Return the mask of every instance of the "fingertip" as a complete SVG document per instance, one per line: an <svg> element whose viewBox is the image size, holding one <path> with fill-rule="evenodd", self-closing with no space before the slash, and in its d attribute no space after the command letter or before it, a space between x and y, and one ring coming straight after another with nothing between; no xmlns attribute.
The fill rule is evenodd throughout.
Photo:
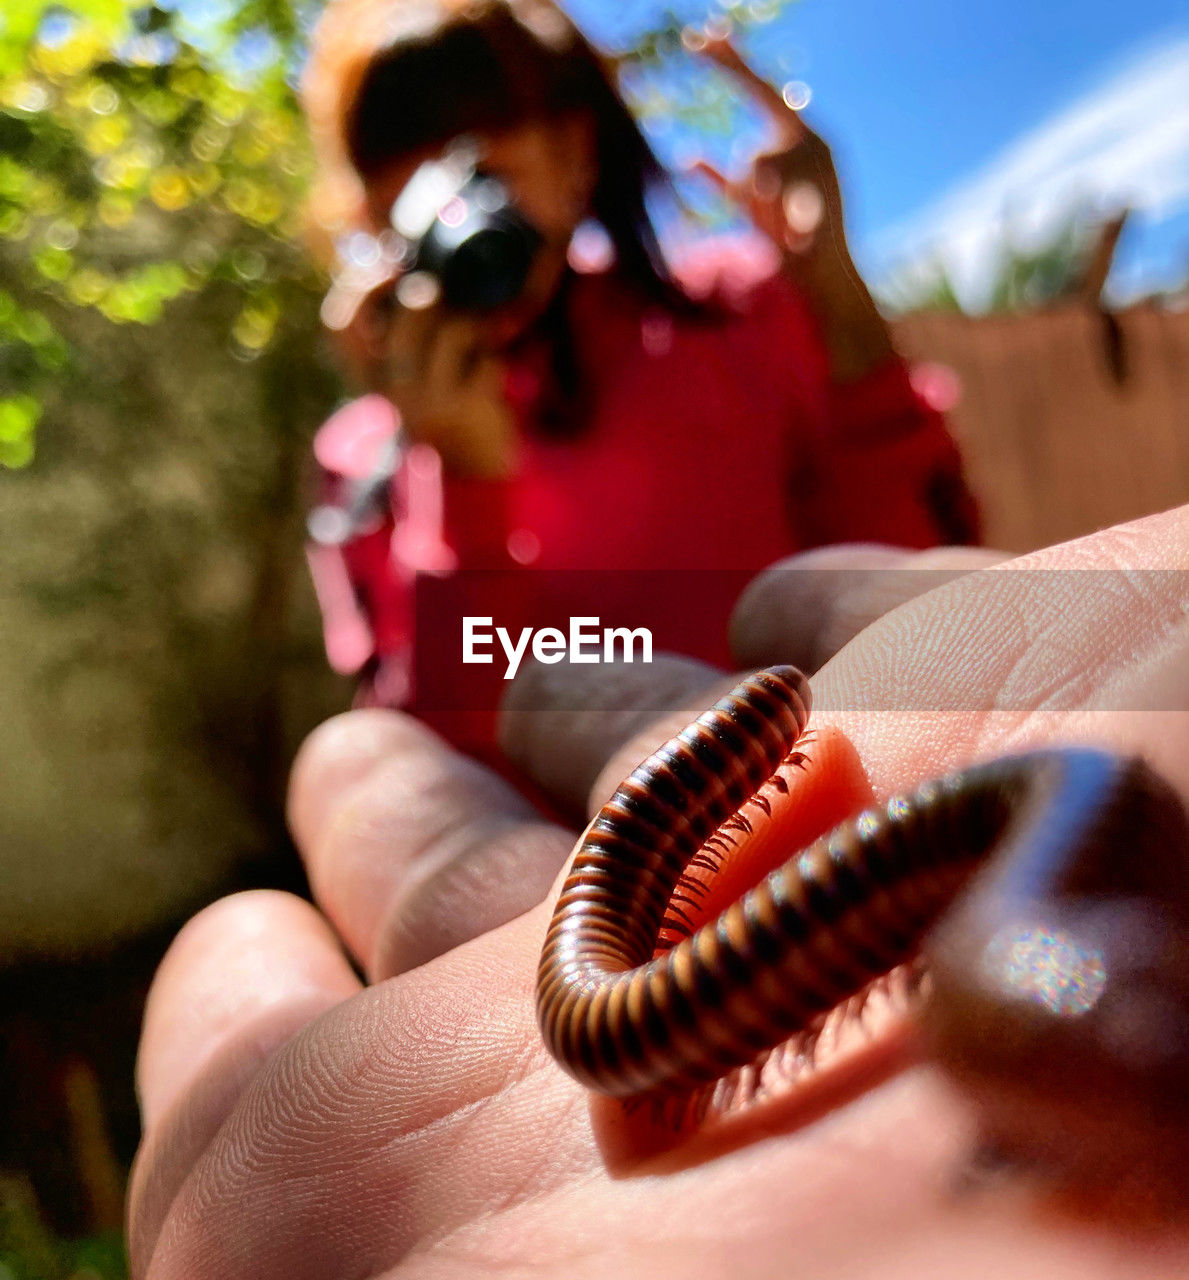
<svg viewBox="0 0 1189 1280"><path fill-rule="evenodd" d="M989 568L1011 557L1008 553L983 548L954 546L918 551L882 544L854 543L826 547L784 559L758 575L742 593L730 620L729 637L732 653L742 666L759 666L788 661L815 673L866 627L906 602L970 573Z"/></svg>
<svg viewBox="0 0 1189 1280"><path fill-rule="evenodd" d="M179 1188L269 1056L322 1014L358 993L360 985L325 920L305 901L281 892L263 890L234 895L209 906L184 927L163 959L149 994L136 1066L136 1081L142 1116L143 1137L129 1186L127 1243L134 1275L146 1275L165 1218Z"/></svg>
<svg viewBox="0 0 1189 1280"><path fill-rule="evenodd" d="M721 65L734 66L740 59L740 54L732 36L732 28L725 24L719 28L703 28L700 33L701 39L692 51L710 59Z"/></svg>
<svg viewBox="0 0 1189 1280"><path fill-rule="evenodd" d="M816 671L831 655L826 638L839 598L860 574L901 567L909 553L902 548L881 544L855 543L832 546L788 557L765 569L745 587L732 613L728 630L730 649L737 662L744 667L768 665L775 662L789 662L808 672Z"/></svg>
<svg viewBox="0 0 1189 1280"><path fill-rule="evenodd" d="M287 812L290 829L303 854L317 844L334 810L347 792L388 756L401 748L420 732L428 732L402 713L377 707L345 712L326 721L309 734L298 751L290 776L287 800Z"/></svg>
<svg viewBox="0 0 1189 1280"><path fill-rule="evenodd" d="M531 837L541 820L531 803L505 780L479 762L455 750L430 729L404 716L383 733L382 749L364 770L337 771L337 748L333 740L327 748L338 784L327 802L316 835L302 850L314 898L371 982L412 967L517 914L538 900L549 882L534 880L535 857L544 859L549 876L561 855L543 850ZM501 838L512 830L521 834L513 851L506 850ZM353 758L354 742L347 740L347 755Z"/></svg>
<svg viewBox="0 0 1189 1280"><path fill-rule="evenodd" d="M199 1074L210 1058L259 1014L278 1005L311 997L321 1007L336 1003L357 991L360 985L328 925L311 905L293 895L273 890L254 890L219 900L203 910L184 926L169 948L155 976L147 1000L135 1074L145 1128L165 1112Z"/></svg>

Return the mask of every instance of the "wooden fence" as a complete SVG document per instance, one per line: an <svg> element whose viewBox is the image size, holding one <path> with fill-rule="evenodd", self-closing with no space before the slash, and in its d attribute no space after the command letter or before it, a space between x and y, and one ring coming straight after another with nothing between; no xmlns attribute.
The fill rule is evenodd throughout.
<svg viewBox="0 0 1189 1280"><path fill-rule="evenodd" d="M1145 303L1110 315L1086 305L1069 305L1030 313L971 317L938 312L910 314L896 323L898 345L909 358L948 365L958 375L962 396L948 416L966 457L971 480L983 503L988 544L1019 552L1061 541L1128 519L1189 502L1189 312Z"/></svg>

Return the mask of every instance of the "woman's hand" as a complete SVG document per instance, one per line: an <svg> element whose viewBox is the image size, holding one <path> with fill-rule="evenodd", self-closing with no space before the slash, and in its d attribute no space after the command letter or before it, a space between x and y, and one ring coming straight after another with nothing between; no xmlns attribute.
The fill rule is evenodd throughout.
<svg viewBox="0 0 1189 1280"><path fill-rule="evenodd" d="M447 473L496 479L509 473L514 464L515 426L504 395L505 369L499 358L483 346L483 322L477 317L449 311L441 303L435 280L419 272L401 278L395 268L382 262L372 269L346 272L329 292L322 309L324 322L335 336L351 376L360 384L389 398L400 411L403 428L411 440L430 444L440 453Z"/></svg>
<svg viewBox="0 0 1189 1280"><path fill-rule="evenodd" d="M974 1280L1171 1280L1189 1269L1189 1237L1181 1227L1138 1238L1123 1226L1043 1215L1022 1182L959 1195L956 1185L973 1149L968 1106L930 1070L871 1042L861 1071L834 1072L827 1053L813 1075L738 1118L732 1143L715 1147L693 1141L668 1160L625 1155L626 1122L571 1081L544 1055L533 1015L533 980L550 904L530 909L563 861L574 834L542 820L504 784L399 714L369 711L336 718L312 735L293 770L289 814L319 909L279 893L239 895L210 907L185 928L163 963L150 997L137 1073L146 1127L129 1200L133 1275L161 1280L251 1276L256 1280L415 1275L440 1280L492 1275L565 1277L860 1276L872 1280L961 1274ZM1143 754L1189 796L1189 507L954 580L900 607L855 637L815 678L815 729L852 740L878 797L972 758L1059 741L1092 741ZM666 668L549 668L524 682L508 725L508 749L532 772L564 792L589 790L591 806L644 754L706 704L723 675L685 663L669 690L683 704L645 728L635 710ZM747 600L735 633L763 661L784 657L779 618L792 615L773 587ZM797 784L807 805L839 782L811 768ZM572 711L578 679L586 686L585 712Z"/></svg>
<svg viewBox="0 0 1189 1280"><path fill-rule="evenodd" d="M830 148L779 91L751 69L729 37L691 32L686 46L719 65L743 85L770 117L778 134L776 148L755 158L750 174L742 181L731 180L703 160L692 167L715 184L726 197L747 212L758 229L778 247L786 271L806 294L822 325L835 381L855 380L887 360L892 353L891 335L855 266L846 239L842 196Z"/></svg>

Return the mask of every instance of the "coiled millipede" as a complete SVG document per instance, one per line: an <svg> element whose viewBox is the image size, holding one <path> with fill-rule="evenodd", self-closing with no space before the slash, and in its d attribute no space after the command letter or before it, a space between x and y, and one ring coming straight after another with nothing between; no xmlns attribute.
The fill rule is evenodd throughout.
<svg viewBox="0 0 1189 1280"><path fill-rule="evenodd" d="M1174 1112L1188 1118L1189 1008L1189 825L1179 796L1141 761L1083 748L1061 748L975 765L862 814L797 854L719 916L662 954L653 956L670 897L688 863L787 758L808 724L809 684L796 668L777 666L749 678L632 772L583 834L549 928L538 974L538 1018L546 1044L569 1073L596 1091L626 1098L711 1083L807 1028L924 949L932 986L927 1016L939 1055L956 1074L997 1079L999 1098L1019 1087L1047 1087L1060 1101L1078 1071L1111 1102L1114 1114L1141 1072L1143 1089L1175 1094ZM1163 1016L1179 1019L1177 1052L1146 1059L1109 1053L1109 1023L1121 1000L1157 985L1171 1001ZM1159 935L1162 946L1145 950L1135 939Z"/></svg>

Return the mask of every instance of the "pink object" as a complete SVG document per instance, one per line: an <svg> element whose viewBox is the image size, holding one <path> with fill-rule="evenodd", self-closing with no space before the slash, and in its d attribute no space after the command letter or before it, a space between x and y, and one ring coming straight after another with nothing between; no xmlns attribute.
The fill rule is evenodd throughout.
<svg viewBox="0 0 1189 1280"><path fill-rule="evenodd" d="M399 428L399 414L390 401L377 394L370 394L350 402L331 415L317 432L313 446L315 459L323 470L350 479L363 479L370 475L384 445L393 439Z"/></svg>
<svg viewBox="0 0 1189 1280"><path fill-rule="evenodd" d="M939 413L948 413L956 407L962 396L962 383L958 374L951 366L936 362L923 361L912 365L910 379L913 388L926 404Z"/></svg>
<svg viewBox="0 0 1189 1280"><path fill-rule="evenodd" d="M340 675L353 675L361 670L375 651L374 639L366 617L360 607L340 549L307 543L306 550L307 560L324 625L324 642L329 666Z"/></svg>
<svg viewBox="0 0 1189 1280"><path fill-rule="evenodd" d="M444 540L443 473L441 458L430 445L419 444L411 447L405 455L404 464L396 478L399 508L403 515L393 531L392 553L397 565L409 572L447 573L458 567L458 557Z"/></svg>

